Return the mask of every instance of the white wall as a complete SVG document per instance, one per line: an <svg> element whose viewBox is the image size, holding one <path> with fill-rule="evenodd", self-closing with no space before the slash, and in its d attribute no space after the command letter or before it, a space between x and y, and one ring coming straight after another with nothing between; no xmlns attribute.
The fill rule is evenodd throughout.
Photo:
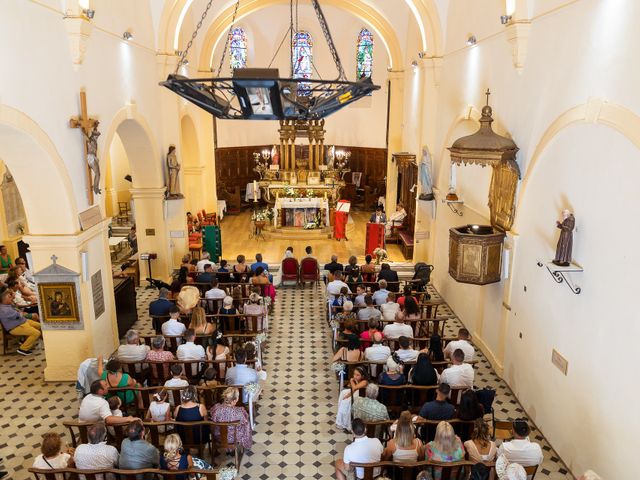
<svg viewBox="0 0 640 480"><path fill-rule="evenodd" d="M436 177L443 196L448 184L449 157L445 149L457 138L476 130L472 122L459 122L470 104L478 110L485 104L484 91L491 87L496 131L510 134L521 149L517 158L523 174L531 174L527 189L519 194L520 203L513 232L514 254L511 279L482 287L454 283L448 274L448 229L455 225L489 221L486 200L490 170L467 166L458 168L458 194L465 200L464 217L455 216L440 202L428 259L435 263L434 282L495 365L501 371L529 414L575 475L591 466L605 478L631 479L630 460L634 456L631 434L640 424L629 402L638 388L631 339L638 335L632 280L640 262L631 242L638 230L629 213L637 201L637 189L633 181L640 173L639 152L630 141L604 124L576 126L560 132L538 158L535 169L527 171L544 132L565 112L596 97L639 114L637 48L640 38L635 19L640 18L640 3L631 1L605 2L595 0L518 2L522 11L535 13L524 68L520 75L514 67L506 29L498 20L504 12L504 2L497 0L448 2L445 52L438 93L437 125L426 125L424 137L433 136ZM561 208L575 208L578 228L575 238L574 259L585 266L585 273L572 276L584 289L576 296L564 285L557 285L545 270L538 268L535 261L552 259L558 234L554 224ZM570 362L566 378L551 364L551 348L557 348ZM592 102L587 114L595 122L600 111L599 102ZM468 48L465 43L469 33L476 36L479 44ZM503 300L512 310L502 308Z"/></svg>
<svg viewBox="0 0 640 480"><path fill-rule="evenodd" d="M326 120L325 144L364 146L384 148L386 133L387 89L386 85L388 57L382 41L374 35L374 63L373 82L382 87L371 96L346 107ZM276 5L261 10L242 19L237 24L245 29L249 42L248 66L266 68L289 26L289 5ZM332 7L322 6L347 77L352 82L356 76L356 42L359 31L367 25L356 17ZM225 120L217 122L218 146L223 147L240 145L279 144L278 121L248 121L242 122ZM312 7L307 3L301 3L299 9L299 28L310 32L314 40L313 55L314 64L322 79L337 79L337 71ZM290 55L288 34L272 66L278 68L282 77L290 77ZM216 72L225 43L221 40L216 49L213 62ZM221 75L230 75L228 53ZM313 79L319 79L318 74L314 72ZM300 144L307 144L303 139L299 139Z"/></svg>

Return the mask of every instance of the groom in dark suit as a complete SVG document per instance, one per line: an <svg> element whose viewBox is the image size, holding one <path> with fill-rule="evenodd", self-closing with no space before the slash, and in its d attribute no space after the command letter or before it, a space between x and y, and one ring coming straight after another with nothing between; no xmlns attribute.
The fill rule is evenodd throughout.
<svg viewBox="0 0 640 480"><path fill-rule="evenodd" d="M371 214L369 222L371 223L384 224L386 223L386 215L384 214L381 206L377 206L375 213Z"/></svg>

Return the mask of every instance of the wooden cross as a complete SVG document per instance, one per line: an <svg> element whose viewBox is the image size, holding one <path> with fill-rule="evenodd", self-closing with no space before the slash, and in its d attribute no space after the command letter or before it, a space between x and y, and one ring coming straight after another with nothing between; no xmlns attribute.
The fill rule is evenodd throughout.
<svg viewBox="0 0 640 480"><path fill-rule="evenodd" d="M96 119L89 118L87 111L86 94L85 90L81 88L80 95L80 100L81 112L80 116L74 117L71 118L69 124L71 128L79 128L83 131L85 164L87 175L87 196L89 205L93 205L94 199L92 184L92 176L91 169L87 161L87 140L91 134L92 131L98 122Z"/></svg>

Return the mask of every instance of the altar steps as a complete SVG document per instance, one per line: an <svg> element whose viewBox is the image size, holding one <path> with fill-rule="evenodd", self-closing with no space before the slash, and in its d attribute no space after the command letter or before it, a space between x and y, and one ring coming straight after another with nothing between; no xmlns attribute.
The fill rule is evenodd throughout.
<svg viewBox="0 0 640 480"><path fill-rule="evenodd" d="M326 240L331 238L332 228L330 227L326 227L322 229L310 229L306 230L298 227L280 227L276 228L270 225L264 228L263 233L267 239L280 239L303 240ZM353 238L355 231L355 223L350 215L346 225L346 234L347 238Z"/></svg>

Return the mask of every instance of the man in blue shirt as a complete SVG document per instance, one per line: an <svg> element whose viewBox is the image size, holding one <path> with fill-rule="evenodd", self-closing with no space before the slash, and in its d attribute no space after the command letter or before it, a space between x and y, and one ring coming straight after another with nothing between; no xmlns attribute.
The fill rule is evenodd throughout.
<svg viewBox="0 0 640 480"><path fill-rule="evenodd" d="M153 316L168 316L171 306L175 304L169 300L168 301L169 290L163 287L159 292L159 298L149 303L149 314Z"/></svg>
<svg viewBox="0 0 640 480"><path fill-rule="evenodd" d="M451 390L450 386L446 383L441 383L438 387L435 400L425 403L422 407L418 416L428 420L448 420L453 418L455 413L455 407L447 401Z"/></svg>
<svg viewBox="0 0 640 480"><path fill-rule="evenodd" d="M258 376L256 370L245 365L246 359L246 352L241 349L235 352L236 362L236 366L227 369L225 379L227 385L241 385L243 386L250 383L258 383ZM248 393L243 391L243 401L248 403Z"/></svg>
<svg viewBox="0 0 640 480"><path fill-rule="evenodd" d="M30 314L22 313L13 307L14 293L10 288L5 288L0 293L0 322L5 331L9 332L13 336L22 337L26 337L26 339L17 350L17 353L26 356L32 354L31 350L41 335L41 327L36 313Z"/></svg>
<svg viewBox="0 0 640 480"><path fill-rule="evenodd" d="M264 262L261 253L257 253L255 257L256 261L256 262L251 265L251 270L255 273L258 267L262 267L264 271L268 271L268 264Z"/></svg>
<svg viewBox="0 0 640 480"><path fill-rule="evenodd" d="M203 283L210 284L216 277L211 264L205 264L204 267L204 272L197 275L196 280L197 283Z"/></svg>

